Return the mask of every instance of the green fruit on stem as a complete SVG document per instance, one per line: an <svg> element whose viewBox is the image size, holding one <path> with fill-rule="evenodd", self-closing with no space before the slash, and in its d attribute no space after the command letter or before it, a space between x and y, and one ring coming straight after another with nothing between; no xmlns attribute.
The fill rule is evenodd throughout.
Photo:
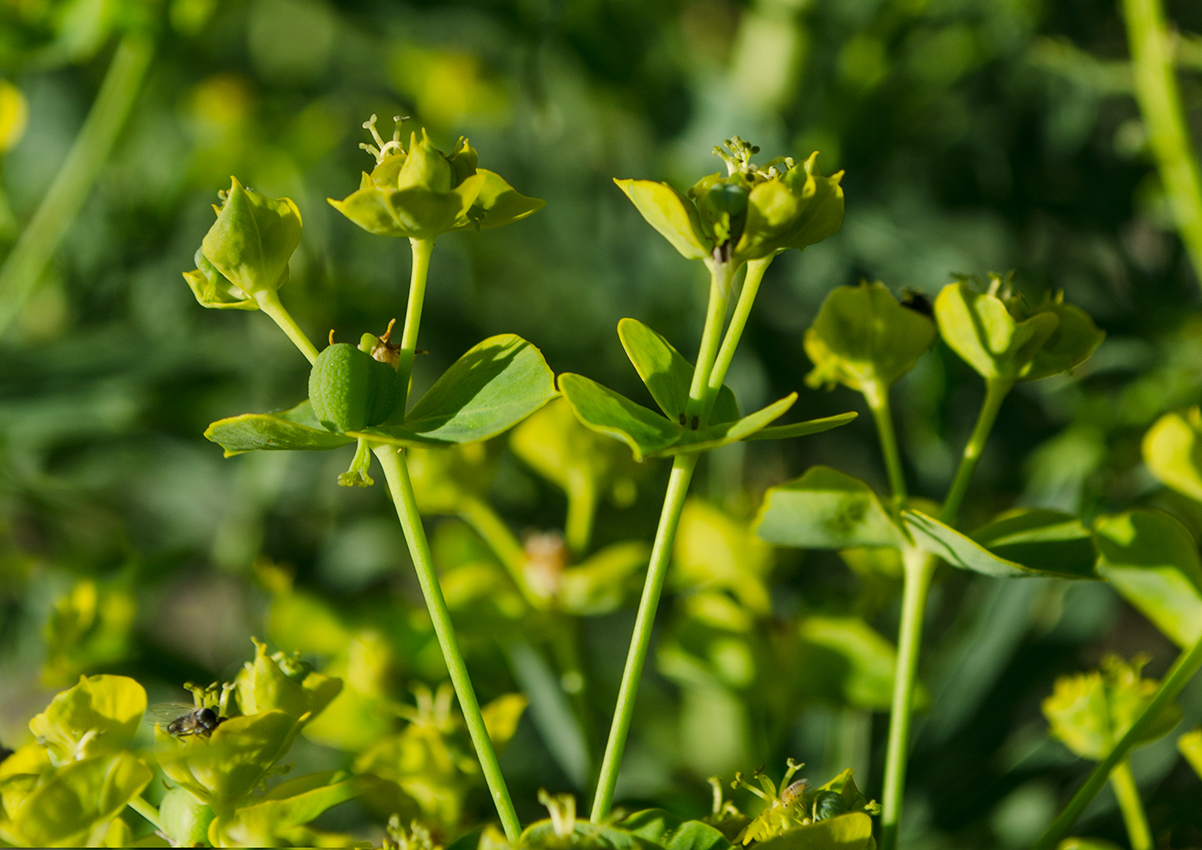
<svg viewBox="0 0 1202 850"><path fill-rule="evenodd" d="M309 380L309 394L314 413L319 420L330 429L344 432L355 431L382 423L388 418L397 402L399 382L397 372L391 365L376 360L369 354L350 344L338 343L329 346L319 355L312 368Z"/></svg>

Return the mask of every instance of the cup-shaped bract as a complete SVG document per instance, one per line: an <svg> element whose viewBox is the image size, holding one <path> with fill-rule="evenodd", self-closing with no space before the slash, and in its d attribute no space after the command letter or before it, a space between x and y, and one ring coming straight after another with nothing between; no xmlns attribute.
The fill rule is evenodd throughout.
<svg viewBox="0 0 1202 850"><path fill-rule="evenodd" d="M1202 501L1202 411L1196 406L1186 411L1170 413L1163 416L1146 432L1142 444L1143 459L1152 475L1166 486L1194 500Z"/></svg>
<svg viewBox="0 0 1202 850"><path fill-rule="evenodd" d="M82 676L79 683L55 697L45 711L35 716L30 722L30 730L47 748L51 762L60 765L90 757L118 752L126 748L132 740L147 706L146 691L134 680L124 676L98 675L89 677Z"/></svg>
<svg viewBox="0 0 1202 850"><path fill-rule="evenodd" d="M1010 283L992 275L988 292L977 292L964 280L945 286L935 301L934 310L940 333L951 348L987 380L1013 381L1034 380L1069 371L1088 359L1105 336L1083 311L1064 303L1060 294L1032 305L1010 290Z"/></svg>
<svg viewBox="0 0 1202 850"><path fill-rule="evenodd" d="M197 249L194 259L197 269L182 273L199 304L207 308L224 309L259 310L258 302L234 284L214 267L204 255L202 249ZM277 285L277 289L286 282L288 273L285 268L284 277Z"/></svg>
<svg viewBox="0 0 1202 850"><path fill-rule="evenodd" d="M935 323L923 313L902 305L881 282L865 283L857 287L838 287L830 293L804 338L804 347L815 367L805 379L811 387L830 386L840 383L860 392L874 394L886 389L915 366L920 357L930 348L936 337Z"/></svg>
<svg viewBox="0 0 1202 850"><path fill-rule="evenodd" d="M359 189L341 201L328 199L333 206L362 228L375 234L416 239L431 239L448 231L496 227L526 217L544 206L543 201L521 195L497 174L477 167L479 154L461 137L449 155L436 148L425 129L411 134L407 150L400 141L400 118L392 139L386 142L377 133L374 116L363 126L371 131L378 146L361 145L376 157L377 163L372 172L363 174Z"/></svg>
<svg viewBox="0 0 1202 850"><path fill-rule="evenodd" d="M209 273L199 262L197 272L206 279L205 285L186 274L189 284L203 306L249 308L239 303L265 292L274 292L287 281L289 261L301 240L302 220L296 205L288 198L274 199L247 189L234 176L230 190L224 196L216 221L202 241L201 251L215 273L224 277L227 283L208 283Z"/></svg>
<svg viewBox="0 0 1202 850"><path fill-rule="evenodd" d="M823 177L816 164L817 151L801 164L783 156L761 167L751 163L751 156L760 150L736 137L726 141L727 150L714 148L727 164L728 174L711 174L698 181L685 196L667 183L644 180L615 180L646 220L686 258L738 265L749 260L765 258L790 248L803 249L837 232L843 220L843 194L839 184L842 173Z"/></svg>
<svg viewBox="0 0 1202 850"><path fill-rule="evenodd" d="M327 677L312 671L309 665L281 652L269 655L265 645L255 640L256 653L254 661L246 663L235 679L239 708L248 715L277 710L283 711L297 721L304 716L313 716L319 713L337 696L342 686L341 679Z"/></svg>

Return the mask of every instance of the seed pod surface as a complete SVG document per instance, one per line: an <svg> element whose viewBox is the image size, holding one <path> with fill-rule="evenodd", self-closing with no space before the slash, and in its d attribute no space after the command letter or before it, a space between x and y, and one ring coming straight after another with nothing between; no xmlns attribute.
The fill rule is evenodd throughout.
<svg viewBox="0 0 1202 850"><path fill-rule="evenodd" d="M321 352L313 366L309 380L309 396L316 417L329 428L340 431L355 431L381 423L390 416L397 399L397 373L390 365L378 361L351 344L337 342Z"/></svg>

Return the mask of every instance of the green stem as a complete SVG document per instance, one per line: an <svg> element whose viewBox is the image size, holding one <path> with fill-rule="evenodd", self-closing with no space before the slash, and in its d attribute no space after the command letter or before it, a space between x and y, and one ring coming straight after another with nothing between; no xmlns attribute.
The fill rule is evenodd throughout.
<svg viewBox="0 0 1202 850"><path fill-rule="evenodd" d="M914 691L927 597L937 558L909 546L903 551L904 579L902 610L886 758L880 850L896 850L903 804ZM961 460L940 513L943 522L953 526L969 484L1005 396L1013 385L1013 381L994 379L986 382L986 395L975 426L962 454Z"/></svg>
<svg viewBox="0 0 1202 850"><path fill-rule="evenodd" d="M1110 778L1111 782L1128 834L1132 850L1152 850L1152 840L1145 810L1128 760L1124 759L1115 769Z"/></svg>
<svg viewBox="0 0 1202 850"><path fill-rule="evenodd" d="M589 548L597 506L597 496L595 482L592 476L583 470L570 470L567 493L567 513L565 523L565 543L576 557L583 556Z"/></svg>
<svg viewBox="0 0 1202 850"><path fill-rule="evenodd" d="M89 195L138 96L153 53L153 39L145 33L130 33L120 41L95 101L84 123L56 177L20 238L0 269L0 339L6 334L40 281L44 270Z"/></svg>
<svg viewBox="0 0 1202 850"><path fill-rule="evenodd" d="M1160 715L1176 698L1202 666L1202 638L1189 651L1181 654L1153 697L1142 713L1103 761L1098 764L1055 821L1031 850L1050 850L1075 821L1133 747L1143 739L1151 726L1159 719Z"/></svg>
<svg viewBox="0 0 1202 850"><path fill-rule="evenodd" d="M283 305L276 290L266 290L256 293L255 298L261 311L271 318L284 332L311 364L315 362L319 352Z"/></svg>
<svg viewBox="0 0 1202 850"><path fill-rule="evenodd" d="M157 829L162 830L158 809L140 796L135 796L127 805L153 825Z"/></svg>
<svg viewBox="0 0 1202 850"><path fill-rule="evenodd" d="M949 525L954 525L970 481L978 463L1003 401L1015 382L1009 379L986 379L986 395L975 426L963 451L962 458L943 506L939 520Z"/></svg>
<svg viewBox="0 0 1202 850"><path fill-rule="evenodd" d="M903 552L904 576L902 608L887 747L883 797L881 850L893 850L896 846L904 793L917 666L923 630L926 601L936 560L918 549L908 548Z"/></svg>
<svg viewBox="0 0 1202 850"><path fill-rule="evenodd" d="M458 645L448 609L439 582L426 536L422 525L406 463L396 448L380 445L374 451L383 468L438 641L486 781L509 843L516 843L521 829L474 691L464 659Z"/></svg>
<svg viewBox="0 0 1202 850"><path fill-rule="evenodd" d="M771 255L762 259L749 261L745 278L732 317L708 380L706 414L708 415L725 380L742 334L745 329L750 313L764 275L775 255Z"/></svg>
<svg viewBox="0 0 1202 850"><path fill-rule="evenodd" d="M649 643L656 610L664 583L676 533L691 477L697 462L697 454L675 456L658 526L618 696L615 712L604 755L590 817L593 823L603 822L608 816L612 806L618 772L634 709L635 698Z"/></svg>
<svg viewBox="0 0 1202 850"><path fill-rule="evenodd" d="M729 263L716 263L711 265L711 284L706 318L685 413L687 418L702 417L709 406L709 380L717 357L721 332L725 319L734 267Z"/></svg>
<svg viewBox="0 0 1202 850"><path fill-rule="evenodd" d="M400 378L403 396L401 404L402 410L407 397L415 354L424 300L430 260L435 241L431 239L410 239L412 258L411 280L397 367Z"/></svg>
<svg viewBox="0 0 1202 850"><path fill-rule="evenodd" d="M864 388L863 393L876 423L883 456L892 492L895 510L904 510L908 501L908 495L889 398L889 387L878 382Z"/></svg>
<svg viewBox="0 0 1202 850"><path fill-rule="evenodd" d="M1202 285L1202 176L1189 134L1175 72L1172 44L1161 0L1123 0L1122 7L1128 31L1136 96L1148 130L1149 144L1157 161L1162 184L1171 204L1182 239L1190 256L1198 280Z"/></svg>

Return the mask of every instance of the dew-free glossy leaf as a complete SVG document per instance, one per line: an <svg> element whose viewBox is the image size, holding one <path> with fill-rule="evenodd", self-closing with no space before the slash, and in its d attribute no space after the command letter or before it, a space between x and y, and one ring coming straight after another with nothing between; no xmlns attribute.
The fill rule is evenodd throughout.
<svg viewBox="0 0 1202 850"><path fill-rule="evenodd" d="M1197 501L1202 501L1202 440L1198 439L1202 431L1202 411L1196 406L1187 411L1171 413L1161 417L1145 434L1142 445L1143 458L1150 471L1164 485Z"/></svg>
<svg viewBox="0 0 1202 850"><path fill-rule="evenodd" d="M153 777L153 771L142 761L126 751L110 756L100 756L70 763L57 770L41 785L26 798L21 808L12 818L14 830L30 846L83 846L93 829L119 814L131 800L147 786Z"/></svg>
<svg viewBox="0 0 1202 850"><path fill-rule="evenodd" d="M1153 622L1165 635L1184 649L1193 646L1202 635L1202 565L1196 543L1187 529L1177 520L1163 512L1146 509L1136 509L1120 514L1100 517L1094 524L1094 532L1100 556L1097 570L1130 603Z"/></svg>
<svg viewBox="0 0 1202 850"><path fill-rule="evenodd" d="M695 206L691 200L668 184L647 180L615 179L615 183L621 188L646 220L687 259L704 259L710 256L711 249L702 235L702 225Z"/></svg>
<svg viewBox="0 0 1202 850"><path fill-rule="evenodd" d="M842 549L858 547L901 546L905 539L870 487L864 482L826 466L818 466L809 470L801 477L769 490L756 523L757 534L766 541L779 545L820 549Z"/></svg>
<svg viewBox="0 0 1202 850"><path fill-rule="evenodd" d="M586 427L620 440L631 449L636 460L671 447L679 437L680 429L678 425L588 378L572 373L560 374L558 381L560 390L571 405L576 416Z"/></svg>
<svg viewBox="0 0 1202 850"><path fill-rule="evenodd" d="M147 706L146 692L135 680L124 676L98 675L80 678L79 683L55 697L45 711L35 716L29 723L32 734L46 742L52 759L60 764L123 750L132 740Z"/></svg>
<svg viewBox="0 0 1202 850"><path fill-rule="evenodd" d="M504 225L524 218L543 208L546 202L536 198L528 197L517 192L502 178L495 173L486 169L478 169L476 173L484 178L478 194L467 215L467 220L457 223L451 230L486 229Z"/></svg>
<svg viewBox="0 0 1202 850"><path fill-rule="evenodd" d="M544 405L556 395L553 374L538 349L518 336L503 334L486 339L468 351L445 372L407 414L402 426L385 425L350 434L397 445L453 445L488 439L508 429Z"/></svg>
<svg viewBox="0 0 1202 850"><path fill-rule="evenodd" d="M784 414L796 401L797 393L791 394L756 412L733 421L713 424L695 431L688 427L675 426L679 433L676 444L655 454L662 456L706 451L736 442L750 439L757 433Z"/></svg>
<svg viewBox="0 0 1202 850"><path fill-rule="evenodd" d="M1005 559L1042 572L1080 576L1094 576L1097 553L1090 533L1076 516L1059 512L1039 509L1018 509L1005 513L972 533L972 538L995 555Z"/></svg>
<svg viewBox="0 0 1202 850"><path fill-rule="evenodd" d="M224 448L226 457L256 450L332 450L354 442L353 438L326 430L313 413L311 403L307 400L289 410L268 414L245 414L220 420L211 424L204 433L204 437Z"/></svg>
<svg viewBox="0 0 1202 850"><path fill-rule="evenodd" d="M772 425L764 428L744 438L744 441L750 441L786 439L810 435L823 432L849 423L858 417L858 412L848 412L842 414L785 425Z"/></svg>
<svg viewBox="0 0 1202 850"><path fill-rule="evenodd" d="M868 850L873 847L872 820L867 814L856 812L796 828L757 844L757 850Z"/></svg>
<svg viewBox="0 0 1202 850"><path fill-rule="evenodd" d="M1048 547L1047 552L1033 559L1040 563L1053 564L1051 568L1043 569L1013 561L991 551L973 539L953 529L936 519L918 511L910 510L902 513L905 525L917 544L926 551L941 558L954 567L996 577L1025 577L1041 575L1069 578L1097 578L1093 564L1084 570L1080 562L1055 563L1053 553L1064 543L1054 539L1043 544L1033 541L1021 545L1038 550L1041 545ZM1033 549L1023 549L1029 553Z"/></svg>

